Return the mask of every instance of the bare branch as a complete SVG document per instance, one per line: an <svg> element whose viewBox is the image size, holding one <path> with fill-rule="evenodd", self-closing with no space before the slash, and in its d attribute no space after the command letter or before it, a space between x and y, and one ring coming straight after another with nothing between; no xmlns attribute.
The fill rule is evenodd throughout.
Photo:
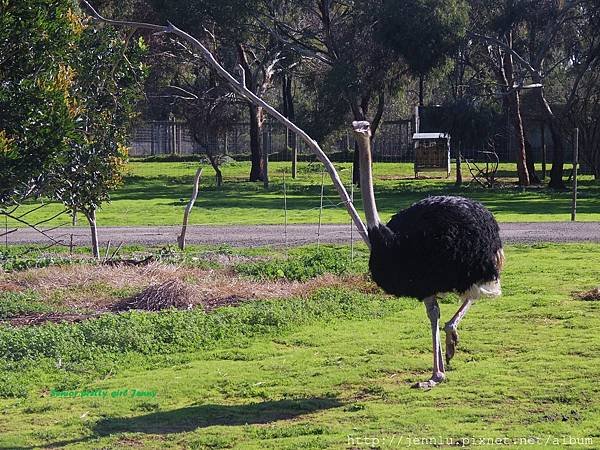
<svg viewBox="0 0 600 450"><path fill-rule="evenodd" d="M334 166L316 141L303 130L290 121L274 108L259 97L237 80L217 61L213 55L202 43L192 36L176 27L170 23L166 26L126 21L120 21L105 19L94 10L88 2L84 0L85 4L93 11L93 16L98 20L118 26L129 26L148 29L168 33L172 33L186 40L199 50L204 59L222 78L228 82L234 91L254 104L261 107L288 129L298 135L316 155L319 160L323 163L331 178L333 183L354 223L366 244L370 247L367 229L355 208Z"/></svg>
<svg viewBox="0 0 600 450"><path fill-rule="evenodd" d="M300 43L299 41L288 36L287 39L274 28L267 25L264 21L257 17L257 21L278 41L287 46L294 51L302 56L303 56L315 59L328 65L332 65L333 62L329 56L315 49L306 46Z"/></svg>
<svg viewBox="0 0 600 450"><path fill-rule="evenodd" d="M3 237L13 233L19 230L17 229L19 228L16 228L2 233L0 233L0 237Z"/></svg>
<svg viewBox="0 0 600 450"><path fill-rule="evenodd" d="M172 85L168 85L167 88L182 92L188 96L192 97L194 99L198 99L198 96L195 94L182 88L182 87Z"/></svg>
<svg viewBox="0 0 600 450"><path fill-rule="evenodd" d="M510 53L531 75L536 76L540 76L539 72L527 61L517 52L512 48L508 45L500 40L493 37L488 36L473 32L468 32L469 36L480 41L484 42L488 44L495 45Z"/></svg>

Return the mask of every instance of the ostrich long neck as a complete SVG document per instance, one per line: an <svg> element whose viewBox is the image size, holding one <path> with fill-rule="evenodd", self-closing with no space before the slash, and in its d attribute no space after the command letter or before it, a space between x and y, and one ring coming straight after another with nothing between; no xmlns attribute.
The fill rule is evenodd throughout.
<svg viewBox="0 0 600 450"><path fill-rule="evenodd" d="M370 143L370 132L355 130L356 137L359 148L359 156L360 184L364 208L367 224L367 229L377 228L381 222L377 210L374 193L372 175L372 161Z"/></svg>

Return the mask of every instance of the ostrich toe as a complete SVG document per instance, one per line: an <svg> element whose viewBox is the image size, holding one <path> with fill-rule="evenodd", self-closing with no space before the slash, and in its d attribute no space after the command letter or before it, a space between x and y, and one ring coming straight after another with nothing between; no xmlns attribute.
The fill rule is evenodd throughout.
<svg viewBox="0 0 600 450"><path fill-rule="evenodd" d="M455 355L456 347L459 341L459 336L456 329L451 328L446 330L446 340L445 338L446 350L445 354L446 358L446 364L449 364L451 360Z"/></svg>
<svg viewBox="0 0 600 450"><path fill-rule="evenodd" d="M418 382L413 385L412 384L412 388L425 389L430 389L434 387L440 383L445 380L445 374L442 372L437 372L439 373L434 373L430 379L426 381L422 382Z"/></svg>

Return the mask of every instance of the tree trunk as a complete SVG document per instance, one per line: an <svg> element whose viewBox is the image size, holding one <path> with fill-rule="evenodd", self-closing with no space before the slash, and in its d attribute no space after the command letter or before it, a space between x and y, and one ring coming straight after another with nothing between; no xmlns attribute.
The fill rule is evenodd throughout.
<svg viewBox="0 0 600 450"><path fill-rule="evenodd" d="M557 119L546 99L542 88L536 88L537 95L542 107L547 122L549 127L553 143L552 165L550 175L549 187L557 189L567 189L563 180L564 160L564 149L562 135ZM535 78L532 80L536 83L541 82L541 80Z"/></svg>
<svg viewBox="0 0 600 450"><path fill-rule="evenodd" d="M562 143L562 133L558 130L559 126L551 119L549 126L552 138L553 144L552 164L550 172L550 180L548 186L552 188L561 190L566 189L566 186L563 179L564 163L564 147Z"/></svg>
<svg viewBox="0 0 600 450"><path fill-rule="evenodd" d="M284 75L282 82L282 92L283 114L288 119L293 122L295 119L295 114L293 102L292 87L292 79L291 75ZM296 135L288 130L286 130L286 151L291 150L291 170L293 179L297 178L297 142Z"/></svg>
<svg viewBox="0 0 600 450"><path fill-rule="evenodd" d="M520 100L518 91L515 91L509 94L509 110L513 123L513 127L515 131L515 136L518 147L517 158L517 169L520 186L527 186L530 184L530 180L527 165L527 159L521 113L520 112Z"/></svg>
<svg viewBox="0 0 600 450"><path fill-rule="evenodd" d="M207 158L208 158L211 165L215 172L215 174L216 184L217 188L221 188L223 183L223 178L222 171L221 171L217 160L213 154L211 153L213 152L207 152Z"/></svg>
<svg viewBox="0 0 600 450"><path fill-rule="evenodd" d="M459 149L456 155L456 176L455 187L461 187L463 182L461 160L462 157L461 152L461 145L459 142Z"/></svg>
<svg viewBox="0 0 600 450"><path fill-rule="evenodd" d="M96 210L92 209L91 211L84 212L90 226L91 236L92 251L93 257L97 259L100 257L99 252L98 236L97 232L96 217Z"/></svg>
<svg viewBox="0 0 600 450"><path fill-rule="evenodd" d="M506 51L502 57L503 80L507 88L507 98L509 113L513 122L513 127L515 131L515 136L518 147L517 158L517 167L519 182L520 186L528 186L530 183L529 174L527 170L526 155L524 135L520 106L520 99L519 90L512 87L515 85L513 60L511 52ZM512 49L512 32L508 32L507 37L508 44Z"/></svg>
<svg viewBox="0 0 600 450"><path fill-rule="evenodd" d="M553 118L549 122L549 126L553 143L552 168L551 166L550 175L549 187L556 189L567 189L563 179L564 163L564 149L562 137L562 133L556 119L553 114Z"/></svg>
<svg viewBox="0 0 600 450"><path fill-rule="evenodd" d="M250 131L251 169L249 179L252 182L263 180L262 152L261 145L262 118L263 114L261 108L249 103Z"/></svg>
<svg viewBox="0 0 600 450"><path fill-rule="evenodd" d="M536 172L535 167L533 154L532 147L529 141L525 140L526 165L528 174L529 174L529 179L531 184L540 184L541 181Z"/></svg>

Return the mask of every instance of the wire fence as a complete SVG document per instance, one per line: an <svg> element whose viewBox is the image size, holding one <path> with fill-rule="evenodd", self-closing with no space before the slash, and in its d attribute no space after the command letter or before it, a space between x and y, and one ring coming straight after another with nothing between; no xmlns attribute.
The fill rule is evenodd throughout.
<svg viewBox="0 0 600 450"><path fill-rule="evenodd" d="M231 125L227 131L214 136L206 137L201 144L194 139L187 124L182 121L150 121L139 124L134 131L130 146L130 157L145 157L165 155L187 156L205 154L207 151L216 156L228 156L238 160L250 159L250 142L249 123L240 122ZM373 140L373 157L376 162L414 162L415 155L413 137L415 130L414 119L383 120ZM451 138L450 144L452 159L459 153L465 158L482 160L482 152L494 151L501 162L515 162L518 149L511 125L507 123L497 127L490 138L465 142ZM296 142L298 158L310 161L313 155L309 148L297 136L294 140L290 132L281 124L267 121L263 126L261 138L261 148L266 148L271 160L280 161L290 160L292 142ZM553 150L548 126L534 121L529 121L526 131L526 139L530 146L531 155L537 163L549 160ZM340 161L351 161L354 148L354 141L350 131L341 131L328 140L323 149L334 159Z"/></svg>
<svg viewBox="0 0 600 450"><path fill-rule="evenodd" d="M143 157L163 155L190 155L203 154L208 151L215 155L223 155L243 159L250 155L250 136L248 123L237 123L232 125L228 131L204 140L202 145L195 140L186 123L179 121L151 121L140 124L135 130L130 145L130 157ZM414 127L411 120L391 120L382 123L373 144L375 160L401 162L409 162L413 160L414 152L412 138ZM305 143L298 138L292 141L289 130L277 123L266 123L263 127L261 148L267 148L268 153L278 160L284 160L289 155L291 142L297 142L297 154L302 157L310 157L312 153ZM327 153L338 155L338 159L351 161L354 142L351 131L338 133L327 146Z"/></svg>

